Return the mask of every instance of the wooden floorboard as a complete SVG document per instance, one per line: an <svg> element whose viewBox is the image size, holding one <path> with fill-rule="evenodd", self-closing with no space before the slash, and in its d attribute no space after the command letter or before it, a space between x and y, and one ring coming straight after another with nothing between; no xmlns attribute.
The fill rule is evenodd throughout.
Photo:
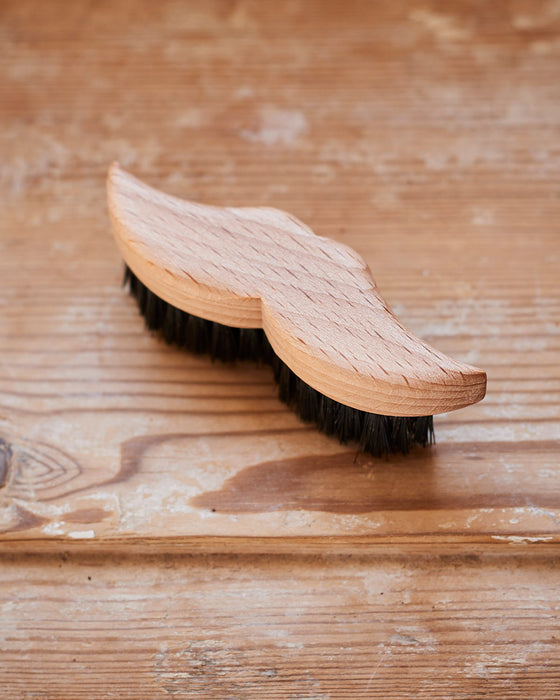
<svg viewBox="0 0 560 700"><path fill-rule="evenodd" d="M557 547L560 536L560 85L560 5L546 0L349 2L173 2L3 0L0 6L0 676L1 698L348 698L560 698ZM291 212L320 234L350 245L364 257L384 297L406 326L443 352L488 371L488 394L481 404L435 418L437 445L389 460L375 460L304 425L279 401L267 368L225 366L169 348L149 333L122 286L122 263L111 234L105 200L105 172L113 159L152 185L176 196L217 205L274 206Z"/></svg>

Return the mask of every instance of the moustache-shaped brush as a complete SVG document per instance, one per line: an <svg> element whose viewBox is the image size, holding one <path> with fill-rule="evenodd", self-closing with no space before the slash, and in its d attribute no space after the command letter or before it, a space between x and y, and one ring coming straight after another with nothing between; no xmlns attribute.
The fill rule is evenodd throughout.
<svg viewBox="0 0 560 700"><path fill-rule="evenodd" d="M447 357L415 336L400 323L382 298L364 260L350 247L316 234L290 214L271 208L222 208L185 201L151 188L113 163L108 174L108 204L115 237L126 264L126 280L150 329L160 331L168 342L227 361L238 359L256 359L272 365L280 396L303 420L314 422L321 431L336 435L342 442L357 441L361 449L377 456L407 451L413 446L433 442L433 414L459 409L484 398L486 387L486 372Z"/></svg>

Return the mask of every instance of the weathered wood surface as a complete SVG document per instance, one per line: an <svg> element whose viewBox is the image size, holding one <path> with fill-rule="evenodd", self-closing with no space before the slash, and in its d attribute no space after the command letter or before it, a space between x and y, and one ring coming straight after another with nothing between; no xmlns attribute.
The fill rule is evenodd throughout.
<svg viewBox="0 0 560 700"><path fill-rule="evenodd" d="M2 697L71 700L86 698L287 698L313 700L335 698L500 698L557 698L560 693L558 645L560 607L557 592L558 568L546 558L528 554L521 565L518 558L498 556L358 557L230 556L104 557L74 555L55 557L6 558L0 582Z"/></svg>
<svg viewBox="0 0 560 700"><path fill-rule="evenodd" d="M559 697L558 578L560 423L560 198L560 12L558 2L308 2L268 3L37 2L4 0L0 5L0 193L0 478L0 549L0 683L2 697L287 697ZM122 270L105 209L104 176L113 158L166 192L214 204L276 206L292 212L318 232L354 247L374 270L380 290L404 324L445 353L488 370L488 395L481 404L436 419L437 447L387 462L367 459L302 425L277 399L267 369L225 367L169 349L150 335L120 286ZM293 552L291 557L178 556L199 549ZM301 550L326 552L332 547L363 552L363 558L300 558ZM172 550L166 556L134 559L140 548ZM452 559L401 554L418 551L454 551ZM36 553L73 548L68 560Z"/></svg>
<svg viewBox="0 0 560 700"><path fill-rule="evenodd" d="M560 108L558 18L549 4L452 7L350 4L344 14L336 3L275 9L241 4L183 9L168 3L135 11L123 4L62 8L62 4L3 3L2 253L0 419L6 485L2 490L2 541L42 545L42 539L80 539L82 544L124 538L238 536L302 537L443 538L556 542L560 532L560 401L558 180L560 159L557 143ZM319 232L355 247L376 272L378 286L406 325L445 353L489 370L489 391L484 403L435 420L438 447L386 462L367 459L304 426L279 402L267 369L231 368L187 356L151 337L121 287L122 264L110 233L104 190L105 167L115 158L169 192L216 204L275 205L293 212Z"/></svg>

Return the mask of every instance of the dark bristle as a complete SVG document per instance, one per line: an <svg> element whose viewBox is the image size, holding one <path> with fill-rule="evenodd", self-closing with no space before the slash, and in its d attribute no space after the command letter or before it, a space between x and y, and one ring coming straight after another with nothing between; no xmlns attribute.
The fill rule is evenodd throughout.
<svg viewBox="0 0 560 700"><path fill-rule="evenodd" d="M303 421L315 424L320 431L337 437L342 443L357 442L361 450L380 458L393 453L408 453L414 446L426 446L435 442L432 416L412 417L394 417L365 412L342 404L320 393L302 380L275 354L262 329L240 329L209 321L183 311L164 301L148 289L126 266L123 283L134 297L149 329L153 331L160 331L166 341L196 354L208 354L213 359L229 362L240 360L248 360L271 365L280 400L287 404Z"/></svg>

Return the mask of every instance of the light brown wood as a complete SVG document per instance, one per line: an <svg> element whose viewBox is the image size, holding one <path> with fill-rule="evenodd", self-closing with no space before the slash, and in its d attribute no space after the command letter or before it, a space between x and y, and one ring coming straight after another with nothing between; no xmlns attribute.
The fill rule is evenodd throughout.
<svg viewBox="0 0 560 700"><path fill-rule="evenodd" d="M260 557L102 556L65 554L54 557L8 558L0 576L2 647L0 683L5 700L42 696L59 700L110 698L277 699L409 699L417 697L454 698L556 698L559 690L558 661L559 608L557 567L546 557L528 555L523 566L517 557L490 554L359 557Z"/></svg>
<svg viewBox="0 0 560 700"><path fill-rule="evenodd" d="M274 407L277 400L265 370L215 367L214 374L224 392L215 400L202 395L203 387L194 385L186 398L175 392L180 409L174 414L168 405L162 415L131 406L138 400L131 396L128 412L140 414L116 429L116 437L98 445L98 422L72 411L72 425L85 445L79 458L43 440L32 442L22 434L4 440L8 478L0 493L1 519L0 550L44 551L46 547L100 548L134 546L209 552L361 551L368 545L405 546L474 545L547 546L560 542L560 519L557 441L500 443L481 441L443 443L430 450L384 460L375 460L314 431L284 409ZM265 408L257 430L243 430L247 409L237 418L217 413L217 405L225 401L233 406L256 402ZM66 428L62 417L34 423L46 435ZM256 398L235 399L239 379L257 392ZM207 418L208 409L217 423L211 432L197 429ZM528 458L539 464L539 481L526 466ZM507 465L501 472L496 464Z"/></svg>
<svg viewBox="0 0 560 700"><path fill-rule="evenodd" d="M400 324L379 293L364 260L349 247L314 234L309 228L287 213L271 208L223 208L185 201L153 189L113 164L108 175L108 200L114 234L124 259L139 279L155 294L177 308L211 321L242 328L263 328L276 354L308 385L338 402L368 412L393 416L421 416L442 413L465 407L484 398L487 374L477 368L452 360L420 340Z"/></svg>
<svg viewBox="0 0 560 700"><path fill-rule="evenodd" d="M97 2L3 0L0 9L0 198L0 481L0 515L4 528L0 557L0 698L10 700L73 700L77 698L275 698L334 700L340 698L554 700L560 696L559 609L560 448L559 111L560 20L556 3L539 0L369 2L318 0L271 3L152 0ZM227 367L171 349L150 334L121 285L122 259L113 241L105 205L105 166L114 159L163 192L217 205L277 207L293 213L316 231L354 248L370 267L389 305L409 329L450 356L488 370L486 400L435 420L437 446L390 461L368 459L301 424L277 398L267 368ZM196 534L193 523L211 523L215 535Z"/></svg>

